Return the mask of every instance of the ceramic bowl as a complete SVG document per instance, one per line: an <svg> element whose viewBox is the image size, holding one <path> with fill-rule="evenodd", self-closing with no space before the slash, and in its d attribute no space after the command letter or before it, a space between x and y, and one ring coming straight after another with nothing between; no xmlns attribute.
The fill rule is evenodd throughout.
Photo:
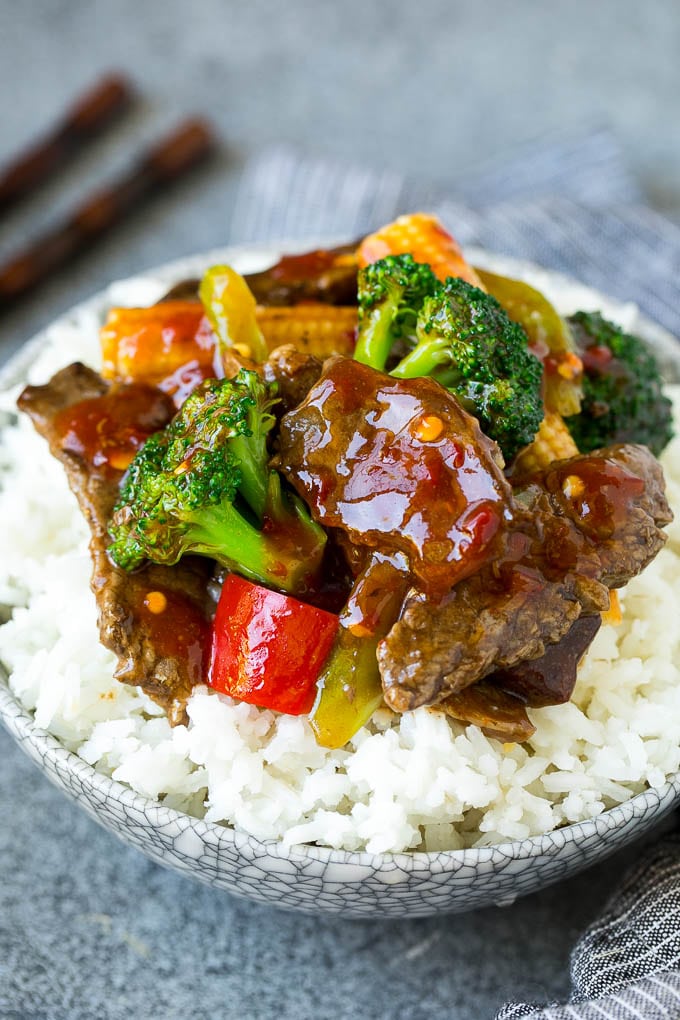
<svg viewBox="0 0 680 1020"><path fill-rule="evenodd" d="M445 852L380 854L340 851L314 846L284 847L275 841L261 841L235 829L199 820L147 799L97 771L40 728L12 694L0 664L0 717L23 751L36 762L48 778L101 825L160 864L202 882L251 899L293 909L359 916L417 917L513 903L514 899L571 875L609 855L656 824L680 797L680 774L674 776L661 788L648 790L586 822L570 825L545 835L485 848ZM139 304L155 301L167 286L187 276L196 275L214 261L232 261L245 271L267 265L281 250L294 251L296 246L283 246L225 250L179 261L135 279ZM471 261L497 271L528 278L549 292L555 285L572 287L575 307L600 307L615 316L623 307L574 282L531 265L481 252L471 252ZM637 328L659 355L669 380L680 379L680 357L675 340L659 327L645 320ZM18 382L48 340L47 330L24 348L0 374L0 389ZM101 316L116 299L115 284L83 306Z"/></svg>

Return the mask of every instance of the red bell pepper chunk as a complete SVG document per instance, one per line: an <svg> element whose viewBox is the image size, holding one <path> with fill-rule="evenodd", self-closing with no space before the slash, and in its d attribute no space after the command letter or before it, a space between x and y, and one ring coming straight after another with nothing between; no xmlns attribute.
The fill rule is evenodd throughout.
<svg viewBox="0 0 680 1020"><path fill-rule="evenodd" d="M339 626L339 617L286 595L271 591L233 574L225 579L213 626L209 685L216 690L252 704L293 715L305 714L311 711L316 697L316 681L334 642Z"/></svg>

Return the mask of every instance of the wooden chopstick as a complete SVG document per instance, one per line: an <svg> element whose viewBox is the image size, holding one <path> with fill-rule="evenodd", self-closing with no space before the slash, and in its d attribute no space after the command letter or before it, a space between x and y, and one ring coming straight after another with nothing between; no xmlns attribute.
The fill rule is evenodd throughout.
<svg viewBox="0 0 680 1020"><path fill-rule="evenodd" d="M215 150L215 138L208 124L200 119L189 119L145 153L128 172L103 189L90 197L63 222L36 239L22 252L0 267L0 311L30 291L120 222L141 203L171 184L208 157Z"/></svg>
<svg viewBox="0 0 680 1020"><path fill-rule="evenodd" d="M4 168L0 170L0 216L34 191L67 164L132 105L136 93L131 83L121 75L111 74L102 78L78 99L51 131L29 147Z"/></svg>

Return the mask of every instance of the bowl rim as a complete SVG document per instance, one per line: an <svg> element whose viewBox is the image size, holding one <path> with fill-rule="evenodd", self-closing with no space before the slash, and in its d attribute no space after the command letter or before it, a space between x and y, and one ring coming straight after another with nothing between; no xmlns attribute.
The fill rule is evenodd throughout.
<svg viewBox="0 0 680 1020"><path fill-rule="evenodd" d="M163 827L173 823L183 829L191 829L202 839L211 832L218 846L227 842L236 846L245 841L266 853L277 857L310 859L330 864L354 864L379 868L384 864L395 864L404 872L435 869L439 872L483 864L496 854L515 861L547 856L563 851L566 847L619 828L664 806L669 808L674 800L680 797L680 772L674 774L659 788L651 787L633 796L626 801L588 819L555 829L548 833L476 847L455 850L380 852L342 850L311 844L284 844L280 839L262 840L243 830L198 818L145 797L128 786L97 770L59 741L57 737L36 725L32 713L23 707L11 691L4 677L0 676L0 720L26 753L23 742L27 740L56 773L66 767L100 794L124 804L143 816L152 828Z"/></svg>
<svg viewBox="0 0 680 1020"><path fill-rule="evenodd" d="M212 833L218 846L226 841L236 847L246 841L271 856L380 868L384 864L395 865L407 873L434 868L439 872L484 864L497 854L516 861L556 854L573 845L622 827L661 808L669 809L680 796L680 770L670 775L661 787L650 787L595 816L538 835L458 850L378 852L336 849L312 844L285 844L279 839L264 840L233 826L207 821L167 806L161 801L149 799L90 765L48 731L36 725L33 713L24 707L10 689L6 667L0 661L0 721L27 755L26 740L57 775L65 766L106 799L111 797L143 815L152 828L173 823L184 830L191 829L202 839ZM114 282L58 316L26 343L0 368L0 391L7 390L22 382L35 358L50 343L50 330L75 316L99 311L112 300L112 291L119 285L147 280L159 284L160 291L188 274L202 272L208 265L229 260L254 259L267 266L283 252L292 253L343 243L343 239L312 238L292 241L282 240L256 244L231 245L182 257ZM539 266L535 263L469 246L465 253L471 261L497 272L510 272L519 278L539 276L556 286L577 286L582 297L597 306L598 301L623 311L631 306L582 283L571 276ZM680 363L678 341L665 329L639 312L636 325L643 338L649 340L667 364Z"/></svg>

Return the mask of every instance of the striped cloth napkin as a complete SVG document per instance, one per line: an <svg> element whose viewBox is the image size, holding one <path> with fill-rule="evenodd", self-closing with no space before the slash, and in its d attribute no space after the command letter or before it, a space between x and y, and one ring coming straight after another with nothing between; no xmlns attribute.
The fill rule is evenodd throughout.
<svg viewBox="0 0 680 1020"><path fill-rule="evenodd" d="M519 151L499 168L494 165L479 168L473 179L455 181L446 189L413 181L393 171L378 172L303 156L288 146L270 147L245 166L231 232L233 242L355 238L404 212L419 209L436 212L463 245L479 245L490 250L530 260L566 273L621 300L634 300L646 314L680 337L680 226L648 208L611 132L597 128L572 137L553 136ZM509 1003L497 1015L497 1020L658 1020L680 1020L680 836L668 838L647 853L573 951L571 963L572 994L568 1004Z"/></svg>
<svg viewBox="0 0 680 1020"><path fill-rule="evenodd" d="M680 836L675 835L665 839L646 853L628 875L601 915L580 938L571 954L572 992L569 1003L545 1006L523 1003L507 1003L497 1015L496 1020L643 1020L680 1020Z"/></svg>
<svg viewBox="0 0 680 1020"><path fill-rule="evenodd" d="M637 184L628 171L615 138L603 128L564 140L552 138L518 153L499 170L493 166L479 169L472 183L461 182L449 191L415 182L391 171L378 172L304 156L287 146L270 147L245 166L230 233L234 243L328 238L351 239L390 220L400 213L422 209L436 212L463 245L478 245L493 251L528 259L570 275L623 301L635 301L647 315L680 337L680 305L677 282L680 277L680 226L645 206Z"/></svg>

